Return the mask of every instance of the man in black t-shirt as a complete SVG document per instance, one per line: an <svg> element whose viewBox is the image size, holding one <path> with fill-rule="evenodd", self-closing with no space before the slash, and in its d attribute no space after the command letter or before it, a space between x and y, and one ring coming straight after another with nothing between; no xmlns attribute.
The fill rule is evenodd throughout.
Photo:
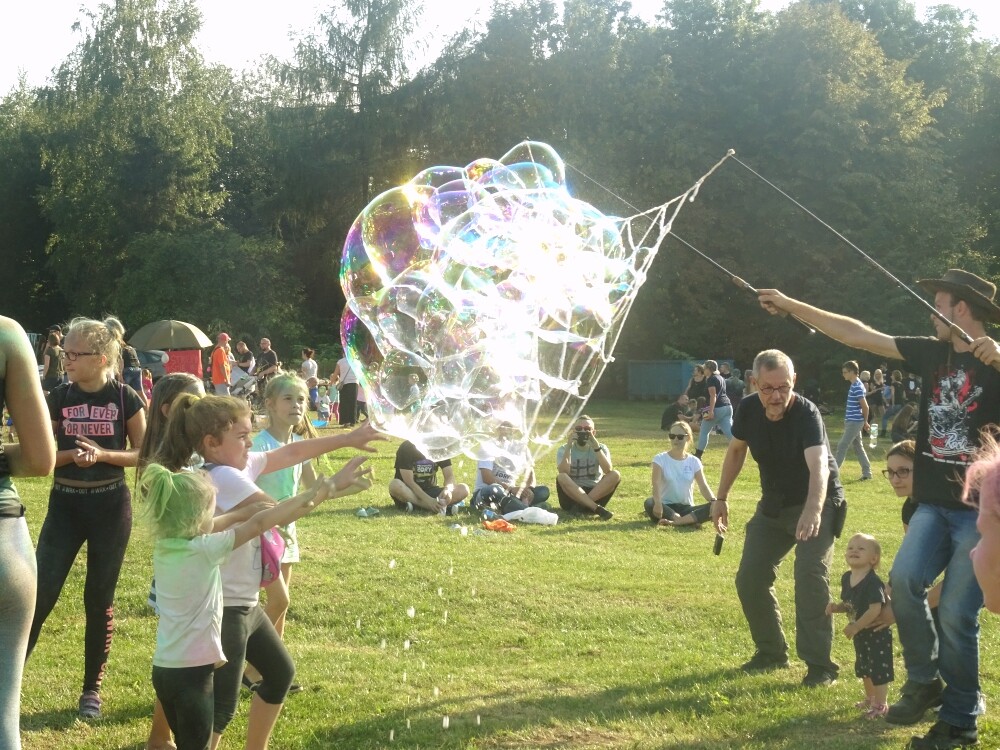
<svg viewBox="0 0 1000 750"><path fill-rule="evenodd" d="M278 372L279 366L278 358L276 353L271 347L271 341L267 338L261 338L260 343L261 351L260 356L253 374L257 376L261 381L265 383Z"/></svg>
<svg viewBox="0 0 1000 750"><path fill-rule="evenodd" d="M752 672L788 666L787 648L774 589L777 567L794 547L795 553L796 652L809 668L802 684L812 687L830 685L837 679L838 667L831 659L833 625L826 608L830 600L829 572L838 516L842 526L843 490L818 407L794 392L795 372L789 357L776 349L758 353L752 370L758 396L745 398L733 421L732 438L724 460L716 501L712 505L712 518L719 533L724 533L729 522L727 495L742 470L748 451L759 466L761 498L746 528L743 552L736 578L737 592L757 651L741 669Z"/></svg>
<svg viewBox="0 0 1000 750"><path fill-rule="evenodd" d="M976 509L961 503L962 479L981 442L981 429L1000 423L1000 344L985 334L985 322L1000 322L1000 308L995 303L996 285L971 273L951 268L939 279L921 280L917 284L934 295L936 337L892 337L874 330L859 321L823 311L770 290L760 290L760 302L769 312L789 312L842 343L906 363L907 369L922 378L912 497L918 504L891 569L892 610L896 620L908 676L899 701L891 706L885 720L899 725L920 722L927 710L940 704L938 720L924 737L915 737L909 746L918 750L963 747L977 743L977 716L982 710L979 679L979 612L984 601L968 554L978 541ZM927 602L926 588L940 573L947 571L938 610L940 629L935 629ZM973 340L970 345L950 324L957 326Z"/></svg>
<svg viewBox="0 0 1000 750"><path fill-rule="evenodd" d="M456 484L450 458L436 462L429 459L410 441L404 441L397 450L395 461L395 475L387 488L396 506L409 512L416 508L434 513L454 515L469 494L468 484ZM444 482L443 486L435 485L438 469L442 472Z"/></svg>

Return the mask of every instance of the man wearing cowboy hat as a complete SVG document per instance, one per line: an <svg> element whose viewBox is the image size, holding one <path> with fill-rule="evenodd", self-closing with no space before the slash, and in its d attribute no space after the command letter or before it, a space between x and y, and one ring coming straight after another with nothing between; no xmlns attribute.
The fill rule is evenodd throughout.
<svg viewBox="0 0 1000 750"><path fill-rule="evenodd" d="M1000 421L1000 345L986 334L986 322L1000 322L1000 308L995 304L996 285L971 273L951 268L940 278L916 282L934 296L934 307L953 327L932 315L936 337L893 337L874 330L859 321L824 311L787 297L775 290L760 290L760 304L771 313L785 312L795 315L837 341L892 359L899 359L922 378L912 497L919 503L890 572L893 606L908 675L899 701L890 707L886 720L896 724L916 724L932 706L941 705L937 721L924 737L914 737L909 746L918 750L937 750L969 746L977 742L976 716L982 711L979 689L979 639L978 614L984 601L968 553L978 540L976 511L960 501L961 480L980 443L982 429ZM926 589L944 571L945 577L939 609L940 629L936 634L927 603ZM964 343L958 327L972 338L972 344Z"/></svg>

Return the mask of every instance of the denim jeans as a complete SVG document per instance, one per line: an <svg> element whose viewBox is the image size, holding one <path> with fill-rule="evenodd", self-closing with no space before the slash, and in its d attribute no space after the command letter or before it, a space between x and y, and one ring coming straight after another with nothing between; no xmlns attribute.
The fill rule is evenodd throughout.
<svg viewBox="0 0 1000 750"><path fill-rule="evenodd" d="M711 419L705 419L701 422L697 445L698 450L703 451L707 446L711 434L715 426L720 426L726 439L731 439L732 435L733 407L729 405L727 406L716 406L714 409L714 417Z"/></svg>
<svg viewBox="0 0 1000 750"><path fill-rule="evenodd" d="M976 527L977 515L974 510L952 510L921 503L911 520L890 572L893 604L908 679L922 683L932 682L939 673L946 685L939 718L953 725L967 728L975 726L980 694L979 671L979 612L983 605L983 595L974 575L969 553L980 538ZM936 631L927 602L926 590L943 570L945 574L939 607L940 631Z"/></svg>
<svg viewBox="0 0 1000 750"><path fill-rule="evenodd" d="M825 669L836 674L839 668L831 660L833 620L825 611L830 600L829 573L834 544L833 527L834 507L827 502L823 509L819 534L808 541L796 541L796 528L803 506L796 506L782 509L776 518L765 515L759 508L747 524L743 552L736 578L736 589L757 651L775 658L785 656L788 648L782 628L782 621L774 586L780 564L791 549L795 549L794 572L796 643L796 654L808 665Z"/></svg>
<svg viewBox="0 0 1000 750"><path fill-rule="evenodd" d="M862 432L865 422L846 421L844 431L836 450L835 455L838 467L842 465L846 457L848 447L853 446L855 454L861 466L863 477L870 478L872 475L870 462L864 449Z"/></svg>
<svg viewBox="0 0 1000 750"><path fill-rule="evenodd" d="M903 406L902 404L889 406L882 418L881 429L881 434L885 434L887 430L887 425L889 425L891 420L902 410Z"/></svg>

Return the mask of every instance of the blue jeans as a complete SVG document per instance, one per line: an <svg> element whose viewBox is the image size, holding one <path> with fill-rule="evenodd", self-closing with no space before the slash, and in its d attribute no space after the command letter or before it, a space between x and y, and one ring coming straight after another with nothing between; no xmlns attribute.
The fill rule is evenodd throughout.
<svg viewBox="0 0 1000 750"><path fill-rule="evenodd" d="M732 428L733 407L730 405L726 406L716 406L714 409L714 419L705 419L701 422L697 445L697 449L702 451L706 448L709 441L710 435L716 425L720 426L725 437L731 440L732 436L731 428Z"/></svg>
<svg viewBox="0 0 1000 750"><path fill-rule="evenodd" d="M882 418L881 427L881 434L885 434L887 430L887 426L894 417L901 411L903 406L902 404L889 406Z"/></svg>
<svg viewBox="0 0 1000 750"><path fill-rule="evenodd" d="M870 462L864 449L862 432L865 422L845 421L844 432L835 451L835 457L839 468L845 460L848 447L853 447L856 456L861 466L863 477L870 478L872 475Z"/></svg>
<svg viewBox="0 0 1000 750"><path fill-rule="evenodd" d="M980 694L979 671L979 612L983 605L983 595L974 575L969 552L981 538L976 528L977 513L973 510L952 510L921 503L911 520L890 572L893 604L908 680L927 684L940 675L945 685L939 719L966 729L975 726ZM927 602L926 590L943 570L945 574L939 608L940 631L936 631Z"/></svg>

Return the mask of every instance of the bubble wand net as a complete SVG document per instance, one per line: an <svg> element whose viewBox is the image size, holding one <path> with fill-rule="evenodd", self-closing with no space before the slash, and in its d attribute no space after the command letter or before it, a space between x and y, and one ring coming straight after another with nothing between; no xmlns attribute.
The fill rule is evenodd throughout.
<svg viewBox="0 0 1000 750"><path fill-rule="evenodd" d="M341 331L345 352L367 396L370 419L383 432L413 441L431 461L464 454L477 459L507 458L518 472L551 448L582 410L612 355L627 315L656 255L685 201L694 199L705 180L733 154L728 153L682 194L663 204L626 218L603 215L596 207L572 197L566 187L564 162L550 146L524 141L498 160L482 159L462 167L433 167L374 199L355 220L344 244L340 278L347 301Z"/></svg>

